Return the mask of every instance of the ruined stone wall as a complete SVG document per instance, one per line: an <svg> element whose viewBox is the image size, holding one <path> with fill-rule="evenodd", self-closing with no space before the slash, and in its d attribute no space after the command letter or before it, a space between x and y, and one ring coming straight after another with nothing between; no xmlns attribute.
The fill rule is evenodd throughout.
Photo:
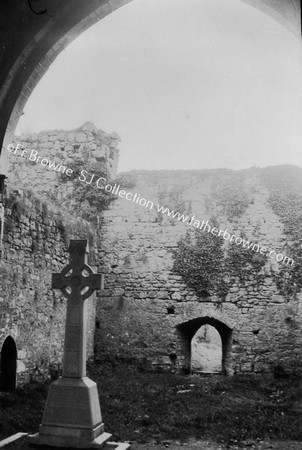
<svg viewBox="0 0 302 450"><path fill-rule="evenodd" d="M69 131L55 130L16 137L9 151L5 149L9 157L8 190L4 201L5 210L4 237L1 251L0 268L0 351L6 338L10 336L15 340L18 353L18 384L31 379L40 380L60 373L62 366L66 304L66 300L60 292L51 289L51 279L52 273L60 272L68 261L68 247L70 239L87 239L90 245L89 264L95 269L95 262L97 258L97 248L95 241L97 230L84 219L75 213L69 202L75 201L75 180L80 170L103 171L111 176L116 174L119 151L117 147L120 139L116 133L109 134L97 129L92 123L88 122L79 128ZM87 356L92 358L94 347L95 307L95 294L85 301L87 316ZM66 167L64 174L58 170L53 170L40 163L43 160ZM74 172L73 178L65 174L68 168ZM35 160L39 155L40 161Z"/></svg>
<svg viewBox="0 0 302 450"><path fill-rule="evenodd" d="M292 273L281 270L283 264L269 258L261 265L256 254L245 261L239 253L235 273L228 274L221 265L221 277L227 290L222 297L219 291L204 289L200 280L201 289L193 288L175 268L175 250L179 249L179 240L195 230L192 226L157 210L159 205L189 217L213 223L213 216L220 228L245 237L279 253L299 259L301 237L296 213L297 203L285 181L295 177L301 179L301 174L288 173L279 184L279 175L254 168L236 172L227 169L191 171L139 171L121 175L112 182L114 200L98 222L98 241L91 255L98 271L106 274L104 292L96 297L97 317L95 322L94 303L88 310L90 356L94 345L96 359L124 359L137 362L144 367L171 371L190 370L191 361L190 346L193 337L200 327L206 324L214 326L220 334L223 348L223 371L230 374L282 370L289 373L299 372L302 353L301 268ZM8 334L16 340L20 358L19 371L34 378L47 376L49 362L56 368L61 360L65 301L50 289L50 274L61 270L67 260L66 248L69 238L87 238L90 233L88 223L77 231L80 222L66 213L73 210L65 198L67 194L72 198L75 179L69 179L18 156L11 155L11 168L9 182L11 188L31 189L45 199L57 199L57 206L48 213L43 204L23 214L11 205L6 207L6 223L1 268L6 277L1 277L3 302L0 345ZM79 170L88 168L89 174L103 167L114 177L118 162L118 135L97 131L93 124L88 123L76 130L43 132L33 136L22 137L22 145L29 151L35 148L40 156ZM204 256L209 280L218 276L208 258L212 253L210 248ZM273 195L265 181L268 175L280 185L280 191ZM88 187L97 204L100 194L95 181ZM229 255L236 244L225 241L221 250ZM282 202L291 205L292 211L276 212ZM280 199L287 188L290 196ZM40 336L47 331L47 339Z"/></svg>
<svg viewBox="0 0 302 450"><path fill-rule="evenodd" d="M73 190L74 182L66 177L62 180L63 174L29 160L32 150L42 158L74 170L78 168L87 168L84 162L89 160L89 168L96 167L115 173L118 159L117 143L121 139L115 134L110 135L96 128L92 123L86 123L77 130L67 131L48 131L33 135L22 136L15 139L14 148L20 143L19 151L9 153L10 168L8 180L8 192L5 202L5 221L1 257L0 299L1 303L0 328L0 349L8 335L15 340L18 352L18 383L32 379L42 379L51 375L56 375L61 371L65 321L66 299L58 292L51 290L51 273L60 272L69 259L67 251L70 238L90 239L96 231L83 220L72 216L65 204L68 192ZM94 342L95 307L95 296L86 301L88 327L87 338L88 357L92 357ZM89 261L93 265L96 255L96 248L92 247ZM24 157L20 156L24 148Z"/></svg>
<svg viewBox="0 0 302 450"><path fill-rule="evenodd" d="M38 133L23 135L16 137L13 144L15 149L20 143L20 148L9 153L9 177L10 183L21 183L25 187L34 191L47 198L51 197L63 203L64 199L73 188L73 181L74 175L69 172L62 184L63 167L67 168L65 172L69 169L74 172L79 169L101 168L108 171L112 176L116 176L119 154L118 146L120 139L117 133L107 133L101 130L97 130L93 123L88 122L76 129L68 131L60 130L45 131ZM60 166L55 170L50 168L48 163ZM37 157L41 158L37 164ZM22 149L24 149L24 155L22 156Z"/></svg>
<svg viewBox="0 0 302 450"><path fill-rule="evenodd" d="M301 370L302 352L302 295L298 292L288 297L281 295L276 283L281 265L274 259L268 259L263 268L257 272L246 270L244 281L235 276L229 281L227 294L223 300L216 295L203 297L196 294L173 269L173 253L180 238L184 237L190 226L157 211L158 204L202 220L209 220L214 213L219 223L219 227L238 234L243 230L247 237L279 253L285 249L286 237L283 224L269 205L269 194L261 176L261 169L250 169L248 176L243 177L243 188L234 188L233 207L245 188L249 193L243 212L229 217L231 209L227 209L224 190L211 194L222 171L138 171L128 175L136 180L135 187L124 191L140 194L142 198L153 202L153 207L124 198L117 198L104 214L102 238L99 243L100 269L106 272L105 291L97 301L96 359L118 358L136 361L144 367L175 371L190 369L190 341L200 326L209 323L219 331L223 342L223 365L226 373L268 372L279 369L289 373ZM235 244L225 242L230 246ZM220 203L216 200L220 196Z"/></svg>
<svg viewBox="0 0 302 450"><path fill-rule="evenodd" d="M48 211L45 203L34 204L32 199L26 198L24 191L19 191L8 195L6 202L4 237L0 262L0 349L6 337L11 336L15 341L18 353L17 369L18 375L18 384L32 380L42 380L59 374L62 366L62 353L63 349L66 305L66 300L60 292L51 289L51 281L52 273L60 272L67 263L69 258L66 231L55 213ZM87 299L88 321L87 348L89 357L93 354L95 310L95 297Z"/></svg>

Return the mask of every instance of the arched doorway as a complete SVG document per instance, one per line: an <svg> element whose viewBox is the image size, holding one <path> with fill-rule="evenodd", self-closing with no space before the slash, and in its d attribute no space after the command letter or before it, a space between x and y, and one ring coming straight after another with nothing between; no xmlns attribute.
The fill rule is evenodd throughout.
<svg viewBox="0 0 302 450"><path fill-rule="evenodd" d="M199 328L191 340L191 373L206 373L213 374L222 372L222 341L219 333L212 325L206 324Z"/></svg>
<svg viewBox="0 0 302 450"><path fill-rule="evenodd" d="M187 373L197 372L206 373L215 373L220 372L226 374L231 373L231 359L232 329L227 325L219 320L208 316L193 319L178 325L176 329L180 344L179 351L181 354L182 365L181 369Z"/></svg>
<svg viewBox="0 0 302 450"><path fill-rule="evenodd" d="M5 340L2 347L1 352L0 375L0 390L5 391L10 391L15 389L17 380L16 376L17 364L17 350L16 345L14 339L9 335Z"/></svg>

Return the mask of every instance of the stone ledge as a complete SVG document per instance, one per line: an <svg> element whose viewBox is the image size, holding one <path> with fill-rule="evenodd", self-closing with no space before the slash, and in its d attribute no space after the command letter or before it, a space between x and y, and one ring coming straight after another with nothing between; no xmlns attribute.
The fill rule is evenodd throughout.
<svg viewBox="0 0 302 450"><path fill-rule="evenodd" d="M109 442L108 442L104 448L104 450L125 450L130 449L130 444L128 443Z"/></svg>
<svg viewBox="0 0 302 450"><path fill-rule="evenodd" d="M37 448L40 446L45 447L45 446L65 448L88 449L104 449L105 445L111 437L111 434L104 432L94 439L89 441L86 439L77 438L77 437L49 435L45 435L38 433L34 435L28 435L27 438L29 442L29 445L33 445Z"/></svg>
<svg viewBox="0 0 302 450"><path fill-rule="evenodd" d="M27 433L19 432L5 439L0 441L0 448L2 448L12 443L21 438L23 438L29 434Z"/></svg>
<svg viewBox="0 0 302 450"><path fill-rule="evenodd" d="M15 443L17 440L21 439L20 444L20 449L22 445L22 450L29 450L35 448L39 448L33 443L29 442L25 440L25 437L33 437L37 435L29 435L28 433L20 432L0 441L0 448L3 448L9 446L9 444ZM112 436L108 433L104 433L104 439L102 439L102 442L95 442L91 448L101 448L104 450L126 450L130 449L130 443L109 442L105 440ZM50 448L52 446L49 446L45 443L44 445Z"/></svg>

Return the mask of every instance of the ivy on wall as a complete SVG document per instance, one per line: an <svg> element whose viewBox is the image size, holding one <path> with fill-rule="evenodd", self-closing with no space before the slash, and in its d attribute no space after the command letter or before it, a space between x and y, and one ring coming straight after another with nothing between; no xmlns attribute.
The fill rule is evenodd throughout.
<svg viewBox="0 0 302 450"><path fill-rule="evenodd" d="M253 279L259 283L263 280L264 274L263 269L268 258L250 249L233 243L225 243L222 237L215 236L205 231L197 230L188 230L186 234L178 243L177 249L173 250L174 261L172 270L182 277L187 286L194 290L198 297L205 298L212 296L217 296L223 301L228 293L231 286L238 281L243 284ZM211 219L211 226L219 228L216 219Z"/></svg>
<svg viewBox="0 0 302 450"><path fill-rule="evenodd" d="M302 289L302 169L295 166L287 165L281 166L274 166L266 168L262 170L262 180L268 189L269 193L269 204L273 210L279 217L284 226L284 230L287 240L282 253L286 255L294 260L294 264L290 265L282 264L280 268L279 273L273 274L280 293L286 297L290 297L294 295Z"/></svg>
<svg viewBox="0 0 302 450"><path fill-rule="evenodd" d="M227 287L224 278L223 267L222 263L224 258L224 253L222 248L223 242L223 238L214 236L210 233L205 233L198 229L193 232L188 231L184 238L180 239L177 249L173 250L174 260L173 271L182 276L187 285L195 291L198 296L203 297L207 297L213 295L219 295L224 296L227 292Z"/></svg>
<svg viewBox="0 0 302 450"><path fill-rule="evenodd" d="M32 253L38 249L38 242L44 243L48 238L50 223L54 221L67 247L71 238L80 238L84 236L88 237L90 245L93 246L96 236L96 230L88 221L79 216L77 217L66 212L62 213L46 198L39 198L38 194L29 189L25 188L19 190L15 192L11 191L11 186L8 186L7 195L5 201L5 208L11 211L11 215L6 217L4 229L4 237L7 238L8 233L13 236L16 224L23 220L22 216L31 220ZM41 222L45 223L44 234L41 234L39 224Z"/></svg>
<svg viewBox="0 0 302 450"><path fill-rule="evenodd" d="M79 177L80 177L81 168L77 167L74 167L74 179L72 180L73 188L71 192L67 195L66 200L68 203L68 209L73 211L74 215L84 218L95 226L98 222L97 216L98 217L104 209L108 208L110 202L114 199L113 195L103 189L99 189L96 184L96 181L100 178L105 178L109 184L110 178L108 171L106 169L94 168L89 171L89 168L85 169L88 174L87 177L87 181L80 181ZM87 184L93 175L95 176L91 184Z"/></svg>
<svg viewBox="0 0 302 450"><path fill-rule="evenodd" d="M97 167L89 163L88 155L84 165L82 161L80 166L76 163L70 167L73 171L71 178L63 173L60 180L64 183L72 184L72 188L61 203L64 208L70 211L77 217L81 217L88 221L94 225L98 225L100 216L103 211L108 208L110 204L113 200L117 199L116 195L99 188L96 183L99 178L106 179L98 183L102 186L106 184L115 185L120 185L120 189L132 189L135 185L135 175L123 173L113 179L110 174L109 170L105 166ZM79 177L84 166L85 170L86 181ZM90 182L93 175L95 176L90 184Z"/></svg>
<svg viewBox="0 0 302 450"><path fill-rule="evenodd" d="M211 184L211 192L206 201L206 205L209 212L215 209L216 213L224 215L228 220L232 221L233 219L242 215L252 200L251 193L249 193L245 182L248 177L245 172L237 172L229 170L219 172Z"/></svg>
<svg viewBox="0 0 302 450"><path fill-rule="evenodd" d="M265 276L264 267L268 258L250 248L245 247L241 244L231 243L206 231L196 230L188 230L184 238L180 239L177 249L173 252L174 260L173 271L182 277L188 287L192 288L199 297L217 296L223 300L229 292L230 287L237 283L244 284L248 282L261 283ZM235 224L237 218L244 214L249 204L253 202L253 192L250 177L254 174L253 169L238 172L227 169L217 170L217 175L211 179L210 191L206 197L206 209L212 212L211 226L220 229L217 217L223 218ZM247 237L241 230L240 237L248 241ZM235 234L239 236L238 230Z"/></svg>
<svg viewBox="0 0 302 450"><path fill-rule="evenodd" d="M226 248L225 259L225 270L230 281L230 285L237 281L243 284L250 280L256 281L258 285L262 282L266 275L263 269L267 260L267 256L259 253L254 250L243 247L243 245L237 245L230 242ZM246 240L248 240L244 233L241 231L241 237Z"/></svg>

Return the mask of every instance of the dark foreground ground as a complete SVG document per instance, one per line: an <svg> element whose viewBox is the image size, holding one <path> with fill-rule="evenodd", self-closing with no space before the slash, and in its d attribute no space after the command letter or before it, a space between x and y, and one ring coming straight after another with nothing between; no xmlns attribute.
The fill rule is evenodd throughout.
<svg viewBox="0 0 302 450"><path fill-rule="evenodd" d="M102 413L106 431L112 433L114 441L131 442L133 450L185 449L190 450L247 449L302 450L302 415L296 413L292 409L296 401L302 398L302 379L275 379L271 377L251 376L241 376L229 378L221 376L197 376L145 373L125 364L115 366L109 365L89 365L88 372L90 378L97 382L99 391ZM31 384L12 393L0 393L0 440L18 432L37 433L49 385L39 384ZM7 450L21 448L25 449L25 444L21 441L7 447Z"/></svg>

